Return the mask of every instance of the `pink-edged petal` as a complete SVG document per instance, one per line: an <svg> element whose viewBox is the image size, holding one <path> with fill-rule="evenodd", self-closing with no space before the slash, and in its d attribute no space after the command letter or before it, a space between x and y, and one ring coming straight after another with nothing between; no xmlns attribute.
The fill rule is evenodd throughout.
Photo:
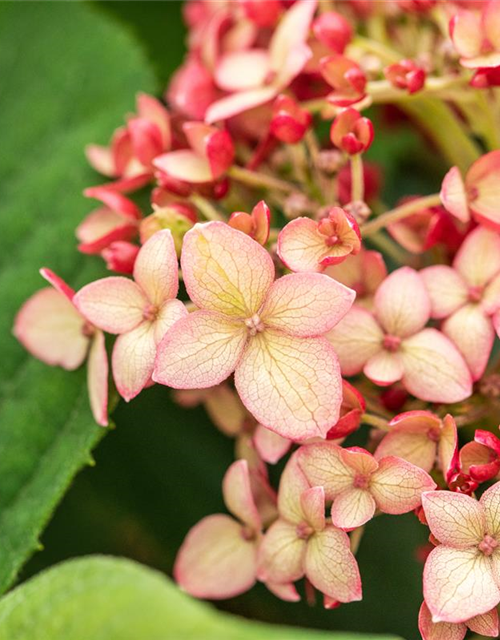
<svg viewBox="0 0 500 640"><path fill-rule="evenodd" d="M418 620L419 630L423 640L463 640L467 631L467 627L465 623L458 623L438 622L436 623L432 621L432 615L424 601L420 608Z"/></svg>
<svg viewBox="0 0 500 640"><path fill-rule="evenodd" d="M349 602L361 600L362 596L361 578L356 560L350 550L349 539L346 533L328 525L322 532L314 534L308 542L305 560L305 573L312 585L324 594L340 602Z"/></svg>
<svg viewBox="0 0 500 640"><path fill-rule="evenodd" d="M377 461L371 453L364 449L359 447L353 447L351 448L341 448L340 453L345 463L357 474L367 477L369 476L378 469L379 465Z"/></svg>
<svg viewBox="0 0 500 640"><path fill-rule="evenodd" d="M270 288L260 315L261 319L266 325L298 337L312 337L324 334L330 330L344 317L351 307L355 297L355 292L325 275L312 273L287 275L277 280Z"/></svg>
<svg viewBox="0 0 500 640"><path fill-rule="evenodd" d="M261 425L258 425L253 438L254 444L262 460L269 464L276 464L289 450L292 444L292 443L289 439L285 438Z"/></svg>
<svg viewBox="0 0 500 640"><path fill-rule="evenodd" d="M148 167L153 159L162 153L163 149L163 142L161 133L158 127L153 123L144 118L137 117L133 117L128 120L127 127L136 158L143 166Z"/></svg>
<svg viewBox="0 0 500 640"><path fill-rule="evenodd" d="M83 316L94 325L107 332L114 334L120 334L132 330L142 322L144 310L148 303L140 288L133 281L120 276L101 279L84 286L74 297L74 303Z"/></svg>
<svg viewBox="0 0 500 640"><path fill-rule="evenodd" d="M41 268L40 273L44 279L52 285L57 291L63 295L70 301L72 301L75 294L75 292L65 281L52 271L47 268Z"/></svg>
<svg viewBox="0 0 500 640"><path fill-rule="evenodd" d="M491 536L496 537L500 535L500 482L497 482L486 491L482 496L480 500L480 503L484 509L486 521L486 530Z"/></svg>
<svg viewBox="0 0 500 640"><path fill-rule="evenodd" d="M158 345L168 330L179 320L188 316L188 312L184 304L179 300L173 299L171 300L167 300L159 309L154 322L155 340Z"/></svg>
<svg viewBox="0 0 500 640"><path fill-rule="evenodd" d="M137 110L139 116L148 120L157 126L161 134L163 147L166 148L170 147L171 141L170 118L168 110L165 107L159 100L148 94L140 93L136 96Z"/></svg>
<svg viewBox="0 0 500 640"><path fill-rule="evenodd" d="M330 501L347 489L352 487L356 471L344 460L341 447L332 443L326 442L324 443L312 444L301 447L297 455L297 460L307 479L312 486L323 486L325 491L326 500Z"/></svg>
<svg viewBox="0 0 500 640"><path fill-rule="evenodd" d="M208 108L205 115L205 119L207 123L213 123L221 120L225 120L244 112L271 101L279 92L279 87L270 86L239 92L238 92L213 102Z"/></svg>
<svg viewBox="0 0 500 640"><path fill-rule="evenodd" d="M254 500L251 487L248 463L246 460L237 460L228 469L224 477L222 486L224 501L228 510L240 521L250 526L255 531L259 531L261 527L261 519Z"/></svg>
<svg viewBox="0 0 500 640"><path fill-rule="evenodd" d="M293 524L298 524L303 521L305 517L301 501L301 495L310 488L310 483L299 463L298 453L295 453L287 463L281 476L278 494L278 510L281 517Z"/></svg>
<svg viewBox="0 0 500 640"><path fill-rule="evenodd" d="M87 382L90 404L95 421L101 426L108 426L108 375L109 371L108 360L105 345L104 334L100 331L95 331L91 341L88 358L87 367Z"/></svg>
<svg viewBox="0 0 500 640"><path fill-rule="evenodd" d="M241 318L251 318L260 308L274 279L275 270L272 259L267 251L250 237L222 222L210 222L203 224L197 224L185 235L184 240L181 262L185 285L191 299L198 307Z"/></svg>
<svg viewBox="0 0 500 640"><path fill-rule="evenodd" d="M247 413L235 391L224 383L213 387L207 392L201 392L204 396L204 407L211 420L217 428L225 434L232 437L240 434L244 423L247 418ZM198 391L190 391L186 392L198 394Z"/></svg>
<svg viewBox="0 0 500 640"><path fill-rule="evenodd" d="M327 237L318 232L318 223L309 218L303 217L299 217L286 225L279 233L278 238L277 250L280 258L287 267L293 271L298 272L318 272L323 270L321 262L329 253L329 248L326 243Z"/></svg>
<svg viewBox="0 0 500 640"><path fill-rule="evenodd" d="M75 234L78 240L84 244L90 244L106 236L116 229L121 228L125 225L131 225L136 231L136 220L131 217L125 216L119 212L108 207L100 207L89 213L76 229Z"/></svg>
<svg viewBox="0 0 500 640"><path fill-rule="evenodd" d="M190 315L178 321L167 333L159 346L153 378L157 382L178 389L208 388L219 384L231 374L241 357L247 340L247 332L244 323L238 323L212 312L204 311L195 311Z"/></svg>
<svg viewBox="0 0 500 640"><path fill-rule="evenodd" d="M480 53L484 36L480 14L468 11L462 11L454 16L450 24L451 37L454 45L459 54L465 58L470 58L476 56Z"/></svg>
<svg viewBox="0 0 500 640"><path fill-rule="evenodd" d="M484 313L481 307L476 304L468 304L449 317L442 325L442 331L458 348L465 360L475 381L481 378L486 368L492 349L495 337L495 332L490 319Z"/></svg>
<svg viewBox="0 0 500 640"><path fill-rule="evenodd" d="M270 71L270 62L268 52L264 49L245 49L247 50L229 52L222 56L218 62L215 71L214 78L217 85L222 89L228 91L242 91L255 88L265 84Z"/></svg>
<svg viewBox="0 0 500 640"><path fill-rule="evenodd" d="M163 229L154 234L141 248L135 261L133 274L136 282L141 288L153 305L159 305L168 299L176 297L178 289L178 262L174 242L170 229Z"/></svg>
<svg viewBox="0 0 500 640"><path fill-rule="evenodd" d="M297 536L296 525L279 519L267 531L259 547L257 575L260 581L278 583L289 583L300 579L304 574L303 564L306 550L306 541Z"/></svg>
<svg viewBox="0 0 500 640"><path fill-rule="evenodd" d="M442 421L442 425L438 447L438 456L439 466L446 480L448 481L448 476L457 466L459 462L458 455L459 455L458 446L458 436L456 423L453 417L448 413Z"/></svg>
<svg viewBox="0 0 500 640"><path fill-rule="evenodd" d="M500 337L500 310L496 312L492 318L493 324L494 327L498 337Z"/></svg>
<svg viewBox="0 0 500 640"><path fill-rule="evenodd" d="M90 165L99 173L108 177L115 177L117 174L113 155L110 148L94 144L88 144L85 149L85 154Z"/></svg>
<svg viewBox="0 0 500 640"><path fill-rule="evenodd" d="M359 488L352 487L344 491L334 499L331 512L332 522L335 527L348 531L352 530L366 523L373 517L376 506L375 501L368 490Z"/></svg>
<svg viewBox="0 0 500 640"><path fill-rule="evenodd" d="M428 436L428 428L426 424L418 427L395 427L382 439L375 452L375 457L379 460L388 456L396 456L429 472L432 468L436 459L436 453L437 445L435 441Z"/></svg>
<svg viewBox="0 0 500 640"><path fill-rule="evenodd" d="M315 12L317 4L316 0L298 0L285 14L274 33L269 46L269 50L272 68L277 72L286 65L288 57L294 48L306 42L309 34L311 22Z"/></svg>
<svg viewBox="0 0 500 640"><path fill-rule="evenodd" d="M408 267L402 267L389 275L380 286L376 292L374 301L377 318L388 334L401 337L407 337L422 329L430 317L430 299L422 279L416 271Z"/></svg>
<svg viewBox="0 0 500 640"><path fill-rule="evenodd" d="M365 365L363 371L368 378L377 384L383 386L388 386L401 379L404 372L402 360L399 354L381 350L369 359Z"/></svg>
<svg viewBox="0 0 500 640"><path fill-rule="evenodd" d="M266 582L266 587L277 597L284 601L289 602L299 602L301 598L295 587L292 583L287 583L283 584L270 582Z"/></svg>
<svg viewBox="0 0 500 640"><path fill-rule="evenodd" d="M449 403L458 402L470 396L472 392L472 379L468 368L463 358L450 340L436 329L428 328L402 342L401 352L403 360L404 370L403 384L410 393L420 399L430 402L444 402Z"/></svg>
<svg viewBox="0 0 500 640"><path fill-rule="evenodd" d="M470 214L465 185L462 176L458 167L452 167L443 180L440 195L441 201L446 210L456 217L459 220L464 223L470 221Z"/></svg>
<svg viewBox="0 0 500 640"><path fill-rule="evenodd" d="M483 295L481 305L486 313L490 315L496 312L500 307L500 272L486 285Z"/></svg>
<svg viewBox="0 0 500 640"><path fill-rule="evenodd" d="M495 0L491 2L488 2L485 6L482 15L482 24L485 36L495 49L500 49L500 6L499 1Z"/></svg>
<svg viewBox="0 0 500 640"><path fill-rule="evenodd" d="M455 258L453 265L455 269L459 272L470 286L479 287L485 286L500 270L500 235L482 227L478 227L470 233L462 244Z"/></svg>
<svg viewBox="0 0 500 640"><path fill-rule="evenodd" d="M422 500L422 493L435 489L436 485L427 472L403 459L391 456L380 459L378 470L373 473L370 484L370 491L378 507L382 512L395 515L405 513L414 509L420 505Z"/></svg>
<svg viewBox="0 0 500 640"><path fill-rule="evenodd" d="M190 183L205 183L213 181L213 177L208 160L201 156L190 150L177 150L162 155L155 158L153 163L156 168L173 178Z"/></svg>
<svg viewBox="0 0 500 640"><path fill-rule="evenodd" d="M251 338L241 360L236 367L235 382L240 397L247 408L260 423L283 436L298 441L313 437L325 437L330 427L337 423L342 399L340 368L333 348L324 338L296 338L270 328Z"/></svg>
<svg viewBox="0 0 500 640"><path fill-rule="evenodd" d="M456 270L448 266L442 265L436 265L423 269L420 273L426 287L431 300L431 314L433 318L445 318L456 311L464 304L468 301L468 288L464 280Z"/></svg>
<svg viewBox="0 0 500 640"><path fill-rule="evenodd" d="M84 333L85 321L65 295L52 288L45 288L38 291L25 302L19 311L15 319L13 330L14 335L25 348L35 357L47 364L55 366L60 366L68 370L73 370L80 366L84 360L89 346L89 337Z"/></svg>
<svg viewBox="0 0 500 640"><path fill-rule="evenodd" d="M370 312L358 306L354 305L344 317L327 335L329 342L333 345L338 356L343 374L347 376L354 375L360 372L368 360L382 349L383 333L381 327Z"/></svg>
<svg viewBox="0 0 500 640"><path fill-rule="evenodd" d="M424 570L424 594L425 600L432 614L432 618L434 622L444 621L457 623L464 622L473 617L487 612L497 605L500 600L500 591L493 579L490 559L481 553L477 548L458 549L440 545L431 552L427 559Z"/></svg>
<svg viewBox="0 0 500 640"><path fill-rule="evenodd" d="M306 490L301 494L300 498L302 510L304 514L306 522L317 532L322 531L325 526L325 493L324 488L320 486L316 486Z"/></svg>
<svg viewBox="0 0 500 640"><path fill-rule="evenodd" d="M473 632L482 636L492 637L494 638L499 635L499 617L497 608L493 608L491 611L474 617L467 621L467 627Z"/></svg>
<svg viewBox="0 0 500 640"><path fill-rule="evenodd" d="M500 186L499 182L500 170L500 151L497 150L484 155L472 165L468 172L466 180L467 186L471 187L475 193L474 197L470 202L470 207L474 218L486 226L497 231L500 229L500 215L498 207L498 200L500 196ZM496 66L500 65L500 54L496 52Z"/></svg>
<svg viewBox="0 0 500 640"><path fill-rule="evenodd" d="M423 495L422 504L427 522L433 535L442 543L456 549L464 549L479 544L483 538L486 530L485 509L478 501L466 495L447 491L433 491Z"/></svg>
<svg viewBox="0 0 500 640"><path fill-rule="evenodd" d="M156 353L155 327L153 323L145 321L134 329L119 336L114 345L112 356L112 365L113 375L118 392L128 402L140 393L149 382L153 371Z"/></svg>
<svg viewBox="0 0 500 640"><path fill-rule="evenodd" d="M244 539L241 525L232 518L221 514L215 514L202 520L190 530L179 551L174 568L174 577L181 588L191 595L199 598L224 599L233 597L250 589L256 581L256 556L257 552L255 543Z"/></svg>

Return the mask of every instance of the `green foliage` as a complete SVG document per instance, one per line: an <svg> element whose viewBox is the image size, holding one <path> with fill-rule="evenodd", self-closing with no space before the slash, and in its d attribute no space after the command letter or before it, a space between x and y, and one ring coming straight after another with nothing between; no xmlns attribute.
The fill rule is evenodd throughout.
<svg viewBox="0 0 500 640"><path fill-rule="evenodd" d="M86 143L93 140L104 143L125 112L133 107L134 92L152 88L153 79L136 47L120 30L95 15L90 8L78 3L25 3L0 4L0 75L2 79L0 179L2 186L0 252L0 330L2 354L0 377L0 591L11 585L21 565L37 546L39 534L75 473L90 460L90 450L105 432L93 424L86 397L84 372L72 374L46 367L29 356L10 334L14 315L25 299L44 284L37 272L41 266L48 266L77 286L99 275L101 263L77 254L73 229L93 205L81 196L82 189L98 179L88 167L82 151Z"/></svg>
<svg viewBox="0 0 500 640"><path fill-rule="evenodd" d="M14 591L0 603L0 637L12 640L102 640L304 640L354 640L361 637L354 634L321 632L266 625L219 613L204 603L197 602L182 593L160 574L130 561L101 557L92 557L64 563L43 573ZM362 636L366 640L371 636Z"/></svg>

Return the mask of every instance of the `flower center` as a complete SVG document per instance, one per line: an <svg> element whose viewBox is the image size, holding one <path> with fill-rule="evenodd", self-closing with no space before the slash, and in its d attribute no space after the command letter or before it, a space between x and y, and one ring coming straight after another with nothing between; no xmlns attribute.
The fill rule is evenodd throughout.
<svg viewBox="0 0 500 640"><path fill-rule="evenodd" d="M399 349L401 342L401 338L397 336L391 335L384 335L383 341L383 345L384 349L390 352L395 352Z"/></svg>
<svg viewBox="0 0 500 640"><path fill-rule="evenodd" d="M158 312L158 308L156 305L150 304L143 309L143 316L144 320L152 322L156 320Z"/></svg>
<svg viewBox="0 0 500 640"><path fill-rule="evenodd" d="M468 298L470 302L480 302L482 298L484 289L484 287L477 285L478 286L473 286L469 287L468 294Z"/></svg>
<svg viewBox="0 0 500 640"><path fill-rule="evenodd" d="M297 525L296 530L297 537L304 540L307 540L314 532L313 528L306 522L302 522Z"/></svg>
<svg viewBox="0 0 500 640"><path fill-rule="evenodd" d="M265 327L258 314L255 314L251 317L244 320L245 324L247 327L251 336L255 336L259 332L263 331Z"/></svg>
<svg viewBox="0 0 500 640"><path fill-rule="evenodd" d="M367 489L369 485L369 477L363 474L357 474L354 478L353 484L354 488Z"/></svg>
<svg viewBox="0 0 500 640"><path fill-rule="evenodd" d="M498 541L488 534L486 534L481 542L480 541L479 547L480 551L486 556L491 556L494 551L498 546Z"/></svg>

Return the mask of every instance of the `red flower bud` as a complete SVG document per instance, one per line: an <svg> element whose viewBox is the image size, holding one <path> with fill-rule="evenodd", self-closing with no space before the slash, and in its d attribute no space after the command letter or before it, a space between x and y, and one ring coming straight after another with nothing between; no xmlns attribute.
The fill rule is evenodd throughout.
<svg viewBox="0 0 500 640"><path fill-rule="evenodd" d="M333 144L347 153L351 155L364 152L371 146L374 135L373 126L371 122L368 118L361 116L357 110L353 108L347 108L340 113L335 119L332 124L330 132L330 137Z"/></svg>
<svg viewBox="0 0 500 640"><path fill-rule="evenodd" d="M423 88L426 78L426 73L424 69L411 60L405 59L398 63L392 64L384 69L385 76L394 87L401 89L406 89L411 95Z"/></svg>
<svg viewBox="0 0 500 640"><path fill-rule="evenodd" d="M132 274L136 257L140 248L139 246L125 241L116 241L111 244L101 252L101 255L105 261L108 269L115 272L125 274Z"/></svg>
<svg viewBox="0 0 500 640"><path fill-rule="evenodd" d="M493 68L478 69L471 80L470 83L471 86L478 89L483 89L500 86L500 67Z"/></svg>
<svg viewBox="0 0 500 640"><path fill-rule="evenodd" d="M247 18L260 27L271 27L275 25L283 9L283 7L280 0L266 0L265 2L262 0L240 0L240 3Z"/></svg>
<svg viewBox="0 0 500 640"><path fill-rule="evenodd" d="M364 72L357 63L341 55L334 55L325 57L320 60L320 70L323 77L334 89L327 97L330 102L337 106L349 106L361 100L365 95L366 81L366 77Z"/></svg>
<svg viewBox="0 0 500 640"><path fill-rule="evenodd" d="M333 11L329 11L320 15L314 22L312 26L314 34L322 44L338 54L342 54L352 38L353 32L352 28L348 21L339 13Z"/></svg>
<svg viewBox="0 0 500 640"><path fill-rule="evenodd" d="M300 108L293 98L281 94L275 101L273 107L273 116L270 125L271 133L279 140L284 143L293 144L300 141L311 124L312 118L311 114L307 111Z"/></svg>

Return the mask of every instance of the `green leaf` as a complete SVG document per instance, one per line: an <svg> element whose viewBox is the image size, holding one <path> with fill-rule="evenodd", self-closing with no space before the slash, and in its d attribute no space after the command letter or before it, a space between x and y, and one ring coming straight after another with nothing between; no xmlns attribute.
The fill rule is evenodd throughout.
<svg viewBox="0 0 500 640"><path fill-rule="evenodd" d="M90 450L106 431L95 426L89 411L83 371L71 374L44 366L30 357L10 335L14 314L28 296L45 284L38 274L38 267L49 266L77 287L103 271L101 261L77 254L73 229L93 205L80 195L83 188L99 180L86 163L82 150L88 141L105 143L127 110L133 109L134 92L154 87L153 77L135 44L114 25L82 3L1 3L0 8L0 119L2 131L0 166L2 232L0 236L0 345L3 353L0 380L0 591L11 585L21 565L36 548L41 531L75 473L90 460Z"/></svg>
<svg viewBox="0 0 500 640"><path fill-rule="evenodd" d="M131 561L97 556L66 562L41 574L15 590L0 602L0 637L16 640L122 640L349 640L375 638L384 640L384 636L332 633L285 627L280 627L249 621L227 614L221 614L204 603L198 602L183 594L161 574Z"/></svg>

